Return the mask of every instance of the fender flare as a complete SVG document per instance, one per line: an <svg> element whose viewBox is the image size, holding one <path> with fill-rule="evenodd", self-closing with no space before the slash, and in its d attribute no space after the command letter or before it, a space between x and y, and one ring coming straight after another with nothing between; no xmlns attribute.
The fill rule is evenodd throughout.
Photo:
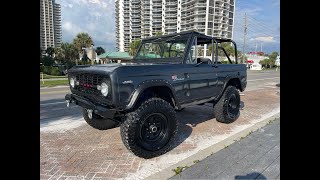
<svg viewBox="0 0 320 180"><path fill-rule="evenodd" d="M160 86L169 88L173 97L173 103L175 107L177 105L176 98L175 90L171 84L168 81L164 80L146 80L139 84L130 98L130 100L125 109L127 110L130 109L135 106L135 105L137 101L140 97L143 92L148 88L156 86Z"/></svg>
<svg viewBox="0 0 320 180"><path fill-rule="evenodd" d="M219 95L216 100L219 100L220 98L223 94L227 86L228 82L232 79L238 79L240 83L240 87L242 90L242 86L240 78L236 75L227 75L229 76L225 77L224 82L225 82L223 86L222 90L219 94Z"/></svg>

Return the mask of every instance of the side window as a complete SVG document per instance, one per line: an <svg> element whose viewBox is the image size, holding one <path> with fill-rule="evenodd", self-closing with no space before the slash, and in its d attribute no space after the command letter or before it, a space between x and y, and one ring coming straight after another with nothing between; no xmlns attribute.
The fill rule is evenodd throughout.
<svg viewBox="0 0 320 180"><path fill-rule="evenodd" d="M196 64L197 62L197 45L196 47L197 43L197 38L195 37L192 43L192 45L186 60L186 64Z"/></svg>

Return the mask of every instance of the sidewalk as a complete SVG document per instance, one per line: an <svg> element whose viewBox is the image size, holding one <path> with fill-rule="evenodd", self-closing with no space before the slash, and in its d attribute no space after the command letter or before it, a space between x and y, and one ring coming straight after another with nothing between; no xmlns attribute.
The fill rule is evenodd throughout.
<svg viewBox="0 0 320 180"><path fill-rule="evenodd" d="M280 118L272 122L268 125L251 134L245 138L225 148L201 161L183 171L178 175L176 175L169 179L280 179Z"/></svg>
<svg viewBox="0 0 320 180"><path fill-rule="evenodd" d="M196 106L188 107L181 112L176 113L179 123L177 137L173 144L174 148L169 152L159 157L147 160L132 155L123 145L120 136L119 127L105 131L100 131L92 128L88 125L83 120L74 127L63 124L59 127L43 129L40 132L40 173L41 179L104 179L102 178L115 179L123 178L128 179L143 179L164 171L179 162L188 158L196 156L202 151L242 131L251 127L269 117L280 112L280 97L278 92L281 90L275 86L276 88L261 89L247 92L245 92L245 96L241 96L244 106L239 119L233 123L229 124L218 123L213 116L212 109L212 105L208 104L201 106ZM175 174L171 170L165 173L170 177Z"/></svg>

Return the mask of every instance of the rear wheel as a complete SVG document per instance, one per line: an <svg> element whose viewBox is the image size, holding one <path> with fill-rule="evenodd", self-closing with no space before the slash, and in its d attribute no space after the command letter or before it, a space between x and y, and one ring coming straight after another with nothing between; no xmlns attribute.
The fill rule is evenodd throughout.
<svg viewBox="0 0 320 180"><path fill-rule="evenodd" d="M233 86L228 86L225 90L223 94L219 100L214 106L213 108L214 114L217 120L218 121L224 123L231 123L235 121L240 115L240 95L238 90Z"/></svg>
<svg viewBox="0 0 320 180"><path fill-rule="evenodd" d="M86 122L92 127L96 129L103 130L105 130L113 128L117 126L119 124L111 120L107 119L104 118L98 115L93 112L92 111L92 115L91 119L88 115L87 109L83 108L83 116Z"/></svg>

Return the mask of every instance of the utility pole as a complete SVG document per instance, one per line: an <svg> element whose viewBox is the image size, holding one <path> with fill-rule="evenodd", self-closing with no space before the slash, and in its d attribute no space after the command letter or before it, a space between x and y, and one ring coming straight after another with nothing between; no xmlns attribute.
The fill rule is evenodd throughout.
<svg viewBox="0 0 320 180"><path fill-rule="evenodd" d="M244 37L243 50L243 54L241 62L242 64L244 62L245 54L245 50L246 40L247 26L247 17L245 12L244 23Z"/></svg>
<svg viewBox="0 0 320 180"><path fill-rule="evenodd" d="M261 53L262 51L262 41L261 43Z"/></svg>
<svg viewBox="0 0 320 180"><path fill-rule="evenodd" d="M255 50L255 55L257 55L257 43L256 41Z"/></svg>

